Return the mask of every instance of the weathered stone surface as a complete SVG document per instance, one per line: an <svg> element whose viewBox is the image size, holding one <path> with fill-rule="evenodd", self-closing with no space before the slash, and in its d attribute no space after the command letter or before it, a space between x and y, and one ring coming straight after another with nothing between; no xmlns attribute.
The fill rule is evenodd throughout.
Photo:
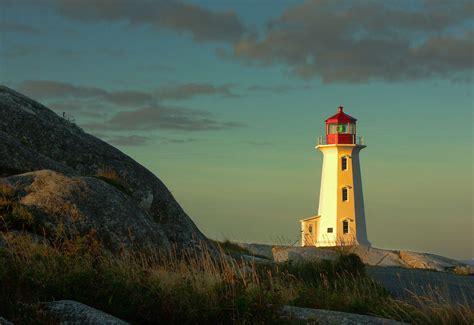
<svg viewBox="0 0 474 325"><path fill-rule="evenodd" d="M198 242L207 242L207 240L179 205L164 184L152 173L129 157L112 146L85 132L73 123L59 116L44 106L4 86L0 86L0 176L7 176L32 171L48 169L72 176L86 176L95 175L99 168L106 168L114 171L123 182L124 186L132 199L143 213L148 213L159 225L170 242L180 248L195 247Z"/></svg>
<svg viewBox="0 0 474 325"><path fill-rule="evenodd" d="M98 238L109 248L117 250L123 247L143 246L155 249L169 249L170 245L167 238L159 227L147 213L139 208L137 202L111 185L93 177L68 176L49 170L42 170L3 178L16 189L19 203L31 211L36 225L40 225L46 234L52 234L57 233L58 227L64 226L68 233L76 233L85 235L94 230Z"/></svg>
<svg viewBox="0 0 474 325"><path fill-rule="evenodd" d="M375 248L370 246L365 246L361 245L331 249L320 247L285 246L248 243L235 243L255 254L264 256L276 262L297 261L297 262L314 261L324 259L333 260L337 258L340 250L358 255L365 264L375 266L393 267L414 268L444 271L459 267L466 266L466 263L434 254L392 250Z"/></svg>
<svg viewBox="0 0 474 325"><path fill-rule="evenodd" d="M246 249L256 256L263 256L271 260L273 260L273 258L272 245L260 244L250 243L246 243L238 242L236 244L245 249Z"/></svg>
<svg viewBox="0 0 474 325"><path fill-rule="evenodd" d="M60 301L57 301L45 303L46 309L52 317L53 316L59 320L60 324L87 324L94 325L92 324L123 325L129 324L128 323L115 317L81 303L75 301L65 300Z"/></svg>
<svg viewBox="0 0 474 325"><path fill-rule="evenodd" d="M14 325L13 323L9 321L2 317L0 317L0 325Z"/></svg>
<svg viewBox="0 0 474 325"><path fill-rule="evenodd" d="M311 262L325 260L336 260L339 255L336 251L328 249L319 248L311 247L282 247L274 246L272 249L273 254L273 258L275 262L289 262L298 263Z"/></svg>
<svg viewBox="0 0 474 325"><path fill-rule="evenodd" d="M310 324L312 323L324 325L326 324L330 325L334 324L345 325L396 325L407 324L392 320L364 315L363 315L334 311L307 308L303 308L291 306L284 306L283 312L294 320L303 321Z"/></svg>
<svg viewBox="0 0 474 325"><path fill-rule="evenodd" d="M405 267L409 267L400 257L397 251L388 250L384 249L380 249L368 246L354 246L349 249L349 251L358 255L365 264L377 266L382 266Z"/></svg>

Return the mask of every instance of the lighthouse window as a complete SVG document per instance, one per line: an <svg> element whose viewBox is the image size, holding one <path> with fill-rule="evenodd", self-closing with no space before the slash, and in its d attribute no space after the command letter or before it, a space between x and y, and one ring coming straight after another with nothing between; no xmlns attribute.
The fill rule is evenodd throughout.
<svg viewBox="0 0 474 325"><path fill-rule="evenodd" d="M343 220L343 234L348 234L349 232L349 221L345 220L344 222Z"/></svg>
<svg viewBox="0 0 474 325"><path fill-rule="evenodd" d="M334 228L331 227L327 228L327 233L333 233L333 229Z"/></svg>
<svg viewBox="0 0 474 325"><path fill-rule="evenodd" d="M339 134L343 134L347 133L347 125L343 124L339 124L337 127L337 133Z"/></svg>
<svg viewBox="0 0 474 325"><path fill-rule="evenodd" d="M341 161L342 165L342 170L347 170L347 157L342 157Z"/></svg>
<svg viewBox="0 0 474 325"><path fill-rule="evenodd" d="M312 233L313 227L312 229L312 225L309 225L308 229L309 233Z"/></svg>
<svg viewBox="0 0 474 325"><path fill-rule="evenodd" d="M348 201L348 190L347 188L343 188L342 191L342 201Z"/></svg>

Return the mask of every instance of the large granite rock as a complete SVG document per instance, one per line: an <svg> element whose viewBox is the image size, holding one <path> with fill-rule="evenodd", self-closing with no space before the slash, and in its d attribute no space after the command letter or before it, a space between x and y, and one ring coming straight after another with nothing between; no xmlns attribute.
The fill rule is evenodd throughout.
<svg viewBox="0 0 474 325"><path fill-rule="evenodd" d="M289 247L275 246L272 248L273 258L275 262L287 262L298 263L315 262L323 260L336 260L339 255L336 251L328 249L311 247Z"/></svg>
<svg viewBox="0 0 474 325"><path fill-rule="evenodd" d="M130 198L135 202L134 208L140 207L137 211L138 218L144 214L148 214L159 226L169 241L180 248L195 247L198 242L207 242L207 240L176 201L163 183L152 173L135 161L114 147L87 133L73 123L59 116L46 107L4 86L0 86L0 176L9 176L22 173L46 169L55 171L71 177L95 175L100 168L105 168L117 174ZM92 184L91 180L82 179L85 183Z"/></svg>
<svg viewBox="0 0 474 325"><path fill-rule="evenodd" d="M52 302L44 303L48 314L59 320L59 324L83 324L100 325L127 325L128 323L115 317L96 309L75 301L67 300L61 300Z"/></svg>
<svg viewBox="0 0 474 325"><path fill-rule="evenodd" d="M122 248L145 247L152 249L170 249L170 243L158 224L144 211L138 207L138 203L132 198L111 185L97 178L77 176L69 176L48 170L42 170L8 177L2 180L14 187L16 192L15 199L19 205L25 208L30 212L33 219L29 230L35 228L37 234L51 235L56 234L64 229L66 234L86 235L93 232L107 248L117 251Z"/></svg>

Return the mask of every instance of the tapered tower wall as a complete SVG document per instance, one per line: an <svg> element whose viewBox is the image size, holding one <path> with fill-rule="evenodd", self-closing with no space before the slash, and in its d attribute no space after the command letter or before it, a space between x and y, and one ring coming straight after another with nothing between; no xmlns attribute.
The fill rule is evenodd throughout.
<svg viewBox="0 0 474 325"><path fill-rule="evenodd" d="M366 146L351 144L333 144L329 145L321 145L316 147L324 154L321 182L320 196L318 214L320 216L316 246L334 246L360 244L369 245L367 238L364 207L359 156L359 151ZM342 169L342 160L343 156L347 162L346 169ZM343 200L343 188L347 189L347 200ZM344 223L347 223L346 233L344 233Z"/></svg>

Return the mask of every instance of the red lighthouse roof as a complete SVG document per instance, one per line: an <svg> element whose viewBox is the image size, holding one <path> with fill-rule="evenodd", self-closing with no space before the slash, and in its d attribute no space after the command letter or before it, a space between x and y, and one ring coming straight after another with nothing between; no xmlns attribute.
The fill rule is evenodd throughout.
<svg viewBox="0 0 474 325"><path fill-rule="evenodd" d="M326 123L343 123L354 122L358 120L348 115L343 112L343 106L339 106L338 109L338 113L326 119Z"/></svg>

